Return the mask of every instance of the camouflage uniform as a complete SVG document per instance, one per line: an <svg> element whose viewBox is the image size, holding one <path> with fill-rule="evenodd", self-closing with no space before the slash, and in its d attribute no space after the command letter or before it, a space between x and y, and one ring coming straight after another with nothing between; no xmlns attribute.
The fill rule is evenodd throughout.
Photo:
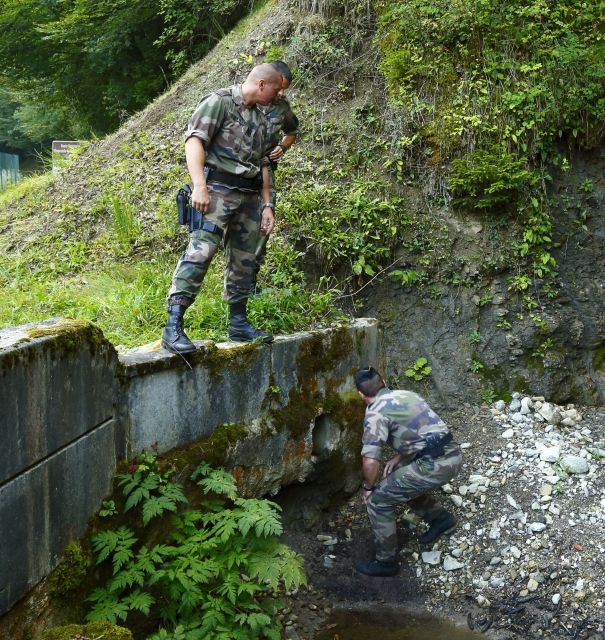
<svg viewBox="0 0 605 640"><path fill-rule="evenodd" d="M419 453L427 446L422 437L430 433L444 435L449 433L448 427L420 396L410 391L381 389L372 404L367 407L364 422L362 456L380 460L383 444L387 444L404 457L393 472L379 482L367 501L367 507L376 545L376 561L390 562L397 556L397 542L395 509L398 504L405 503L425 521L430 522L444 511L427 492L444 485L456 475L461 465L461 454L459 446L453 442L446 444L442 457L435 458Z"/></svg>
<svg viewBox="0 0 605 640"><path fill-rule="evenodd" d="M203 143L206 155L206 167L239 177L251 179L258 177L262 166L269 165L264 153L267 146L268 125L266 117L257 106L247 107L239 84L207 95L200 103L189 121L185 139L196 135ZM226 262L224 298L229 304L243 302L248 298L255 265L255 250L259 241L262 203L260 189L237 188L211 180L208 184L210 206L203 219L218 226L225 234ZM188 247L177 264L168 296L169 300L195 299L220 241L219 235L205 230L191 231Z"/></svg>
<svg viewBox="0 0 605 640"><path fill-rule="evenodd" d="M264 154L267 155L278 145L282 137L282 133L285 135L298 135L298 121L291 108L290 104L286 98L282 98L280 101L270 106L265 112L267 120L267 139ZM264 261L267 243L269 238L268 234L260 234L258 244L255 251L256 261L256 272L258 272ZM270 179L271 201L275 207L276 201L275 177L274 173L277 168L277 162L274 161L270 163Z"/></svg>

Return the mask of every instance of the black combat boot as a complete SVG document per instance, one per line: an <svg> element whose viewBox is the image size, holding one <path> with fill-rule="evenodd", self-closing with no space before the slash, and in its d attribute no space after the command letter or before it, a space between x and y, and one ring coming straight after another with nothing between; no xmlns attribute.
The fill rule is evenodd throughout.
<svg viewBox="0 0 605 640"><path fill-rule="evenodd" d="M356 570L366 575L374 577L388 577L395 576L399 571L399 563L395 557L391 560L387 561L374 560L370 561L357 561L354 566Z"/></svg>
<svg viewBox="0 0 605 640"><path fill-rule="evenodd" d="M230 340L238 342L251 342L259 339L264 343L269 343L273 342L274 338L272 334L260 330L251 325L248 321L246 311L247 301L230 305L230 312L229 335Z"/></svg>
<svg viewBox="0 0 605 640"><path fill-rule="evenodd" d="M456 518L450 513L444 510L428 523L430 526L427 532L420 536L418 540L420 544L430 544L434 542L443 535L449 533L455 529L457 522Z"/></svg>
<svg viewBox="0 0 605 640"><path fill-rule="evenodd" d="M187 306L180 304L170 304L168 308L168 318L162 336L161 343L164 348L173 353L183 355L195 352L196 347L187 336L184 330L183 319Z"/></svg>

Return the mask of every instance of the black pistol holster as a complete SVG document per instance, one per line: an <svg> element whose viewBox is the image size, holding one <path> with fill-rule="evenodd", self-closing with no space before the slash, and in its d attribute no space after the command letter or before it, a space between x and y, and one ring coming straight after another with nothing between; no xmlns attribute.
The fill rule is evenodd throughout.
<svg viewBox="0 0 605 640"><path fill-rule="evenodd" d="M178 223L181 225L187 225L190 231L203 230L216 235L222 238L223 234L223 230L215 224L204 220L204 214L191 206L191 188L188 184L184 184L182 188L178 190L176 197L177 208L178 212Z"/></svg>
<svg viewBox="0 0 605 640"><path fill-rule="evenodd" d="M425 448L420 452L419 456L429 456L434 459L443 456L445 452L444 449L445 445L453 441L453 435L449 432L443 435L436 433L430 433L423 436L426 443Z"/></svg>

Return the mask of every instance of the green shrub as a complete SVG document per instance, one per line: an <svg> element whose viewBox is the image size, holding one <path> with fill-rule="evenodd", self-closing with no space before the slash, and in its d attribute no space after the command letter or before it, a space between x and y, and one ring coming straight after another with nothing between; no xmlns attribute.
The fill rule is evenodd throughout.
<svg viewBox="0 0 605 640"><path fill-rule="evenodd" d="M448 185L455 198L455 204L481 210L492 209L501 209L506 206L512 212L514 203L518 201L521 196L528 193L539 180L539 175L527 168L525 160L517 158L513 155L502 150L477 150L451 162L452 170L448 180Z"/></svg>

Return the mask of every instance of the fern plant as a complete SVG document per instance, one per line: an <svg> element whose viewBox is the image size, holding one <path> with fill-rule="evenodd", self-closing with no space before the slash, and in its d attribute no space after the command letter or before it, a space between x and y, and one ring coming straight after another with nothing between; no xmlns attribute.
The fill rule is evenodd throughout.
<svg viewBox="0 0 605 640"><path fill-rule="evenodd" d="M176 514L178 503L186 502L181 485L172 482L161 470L154 456L147 455L143 462L118 477L126 499L124 511L136 508L142 512L144 526L167 511L172 512L168 537L165 542L148 547L140 542L133 531L123 525L115 531L101 531L92 538L98 564L111 563L112 574L105 586L94 591L88 598L93 604L88 620L125 621L133 611L159 619L161 628L147 640L200 640L208 637L226 640L280 639L280 623L274 613L278 603L272 596L282 588L289 590L306 582L301 557L278 540L282 528L278 505L267 500L239 497L233 475L202 463L191 476L206 496L199 509L188 509Z"/></svg>

